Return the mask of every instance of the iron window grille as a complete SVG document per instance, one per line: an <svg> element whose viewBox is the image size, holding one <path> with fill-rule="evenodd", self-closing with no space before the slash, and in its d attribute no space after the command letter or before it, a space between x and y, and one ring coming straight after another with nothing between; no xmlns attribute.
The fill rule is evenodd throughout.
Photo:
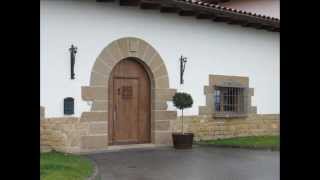
<svg viewBox="0 0 320 180"><path fill-rule="evenodd" d="M216 86L214 89L214 106L216 115L221 115L226 116L224 115L231 116L235 116L246 115L248 111L247 110L248 105L246 93L246 88L232 87L224 87Z"/></svg>

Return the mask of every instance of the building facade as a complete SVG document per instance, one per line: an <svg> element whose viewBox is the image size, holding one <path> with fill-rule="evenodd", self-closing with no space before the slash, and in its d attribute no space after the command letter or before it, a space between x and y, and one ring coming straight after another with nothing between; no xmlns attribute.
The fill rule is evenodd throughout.
<svg viewBox="0 0 320 180"><path fill-rule="evenodd" d="M218 16L214 16L215 22L201 18L207 15L200 10L207 4L196 1L136 1L121 1L101 2L86 0L73 1L69 0L59 1L41 0L41 7L41 111L41 145L68 152L84 152L107 149L110 145L147 143L158 145L171 145L171 133L176 130L178 113L170 101L175 92L182 91L190 93L195 101L193 107L185 111L185 114L198 119L208 118L214 121L230 121L235 118L243 123L253 119L272 119L276 121L266 121L263 133L276 133L278 129L279 99L279 27L273 18L271 24L267 18L253 19L256 15L250 15L244 23L249 27L242 27L237 20L243 16L233 14L225 21L225 15L232 11L226 9ZM188 57L183 85L179 85L179 59L181 55ZM261 132L248 130L238 133L231 133L231 136L256 134ZM78 48L74 58L70 58L70 48L72 44ZM171 9L178 8L178 13L164 13ZM73 65L74 79L70 77ZM196 13L198 18L188 17ZM213 138L214 133L209 136Z"/></svg>

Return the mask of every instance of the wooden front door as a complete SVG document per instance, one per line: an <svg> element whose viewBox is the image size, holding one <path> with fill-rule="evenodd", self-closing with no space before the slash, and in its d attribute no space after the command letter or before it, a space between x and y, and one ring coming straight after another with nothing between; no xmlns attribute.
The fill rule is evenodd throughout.
<svg viewBox="0 0 320 180"><path fill-rule="evenodd" d="M150 81L147 73L142 65L132 59L126 59L119 62L115 67L111 75L109 83L109 128L109 144L122 144L145 143L151 142L150 141Z"/></svg>

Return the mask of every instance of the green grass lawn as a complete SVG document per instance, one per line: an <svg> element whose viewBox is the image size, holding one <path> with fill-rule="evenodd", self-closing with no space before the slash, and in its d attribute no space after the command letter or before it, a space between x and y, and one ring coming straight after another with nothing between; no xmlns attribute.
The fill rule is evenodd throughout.
<svg viewBox="0 0 320 180"><path fill-rule="evenodd" d="M93 173L93 165L91 161L82 156L73 155L56 152L50 152L48 153L41 153L40 156L40 174L41 180L84 180L88 177Z"/></svg>
<svg viewBox="0 0 320 180"><path fill-rule="evenodd" d="M202 141L196 142L196 144L203 145L210 145L223 146L230 147L249 148L257 148L265 149L263 148L270 149L279 149L280 145L280 140L279 136L253 136L249 137L241 137L225 139L211 140Z"/></svg>

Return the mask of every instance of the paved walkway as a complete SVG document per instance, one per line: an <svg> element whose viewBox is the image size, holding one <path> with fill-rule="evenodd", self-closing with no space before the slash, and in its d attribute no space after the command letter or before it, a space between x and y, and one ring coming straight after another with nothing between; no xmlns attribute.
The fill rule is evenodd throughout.
<svg viewBox="0 0 320 180"><path fill-rule="evenodd" d="M279 159L279 152L274 152L262 150L253 150L225 148L205 147L196 147L191 150L175 150L171 148L162 148L143 150L130 150L115 152L111 152L87 155L98 164L101 177L102 180L279 180L279 170L280 166Z"/></svg>

